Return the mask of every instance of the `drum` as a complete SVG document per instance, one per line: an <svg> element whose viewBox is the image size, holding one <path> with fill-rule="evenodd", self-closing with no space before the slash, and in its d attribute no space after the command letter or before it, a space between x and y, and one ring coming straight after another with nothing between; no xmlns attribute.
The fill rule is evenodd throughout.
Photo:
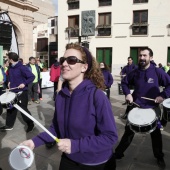
<svg viewBox="0 0 170 170"><path fill-rule="evenodd" d="M157 119L155 111L152 109L144 109L138 108L134 108L129 112L128 117L128 122L131 130L135 132L136 133L150 133L155 130L155 129L157 126Z"/></svg>
<svg viewBox="0 0 170 170"><path fill-rule="evenodd" d="M165 99L162 104L163 104L163 117L166 121L170 121L170 98L166 99Z"/></svg>
<svg viewBox="0 0 170 170"><path fill-rule="evenodd" d="M18 146L12 150L12 151L9 156L9 163L11 167L15 170L25 170L29 168L32 164L34 159L34 155L32 150L28 147L23 145L20 145Z"/></svg>
<svg viewBox="0 0 170 170"><path fill-rule="evenodd" d="M2 105L2 107L9 109L10 109L14 106L12 105L15 104L18 102L18 98L16 93L12 92L7 92L3 94L0 96L0 102Z"/></svg>

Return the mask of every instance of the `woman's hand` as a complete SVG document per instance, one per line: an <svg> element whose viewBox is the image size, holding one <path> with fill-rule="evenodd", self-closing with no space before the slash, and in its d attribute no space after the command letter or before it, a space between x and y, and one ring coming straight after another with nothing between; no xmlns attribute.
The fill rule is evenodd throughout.
<svg viewBox="0 0 170 170"><path fill-rule="evenodd" d="M28 146L32 151L35 147L34 142L31 140L25 140L27 141L22 141L24 142L20 143L20 145L23 145Z"/></svg>
<svg viewBox="0 0 170 170"><path fill-rule="evenodd" d="M58 149L63 152L67 154L70 154L71 152L71 140L69 139L59 139L59 143L57 143Z"/></svg>

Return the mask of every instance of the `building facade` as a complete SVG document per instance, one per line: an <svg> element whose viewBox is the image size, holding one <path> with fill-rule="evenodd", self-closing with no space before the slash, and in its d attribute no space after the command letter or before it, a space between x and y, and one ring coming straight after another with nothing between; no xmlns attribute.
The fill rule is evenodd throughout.
<svg viewBox="0 0 170 170"><path fill-rule="evenodd" d="M23 58L25 62L28 62L28 58L33 55L33 26L36 26L41 23L47 23L48 19L50 16L54 16L55 12L54 7L52 3L52 0L8 0L3 0L1 1L0 2L0 6L1 12L7 11L12 21L15 31L18 43L19 51L19 56Z"/></svg>
<svg viewBox="0 0 170 170"><path fill-rule="evenodd" d="M57 50L58 44L58 39L57 20L57 16L52 16L54 17L49 17L47 23L45 24L40 24L34 27L33 34L33 53L34 51L33 56L40 57L41 61L47 63L45 64L49 67L53 64L55 60L58 56L58 48Z"/></svg>
<svg viewBox="0 0 170 170"><path fill-rule="evenodd" d="M62 56L65 50L65 45L70 42L81 42L88 47L94 56L99 62L104 61L109 65L112 71L113 75L119 74L121 67L127 64L127 57L132 56L136 65L138 62L138 52L141 47L150 47L154 53L154 60L157 64L161 62L164 66L169 61L170 63L170 15L169 11L170 1L168 0L129 0L124 1L108 0L59 0L58 3L63 8L59 8L58 15L58 55Z"/></svg>

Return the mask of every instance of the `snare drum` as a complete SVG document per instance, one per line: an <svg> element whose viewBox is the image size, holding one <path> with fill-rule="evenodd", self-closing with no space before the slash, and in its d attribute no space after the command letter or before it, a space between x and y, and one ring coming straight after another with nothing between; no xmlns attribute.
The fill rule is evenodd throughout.
<svg viewBox="0 0 170 170"><path fill-rule="evenodd" d="M12 105L15 104L18 102L18 98L16 93L12 92L7 92L5 93L0 96L0 101L2 105L2 107L9 109L10 109L14 106Z"/></svg>
<svg viewBox="0 0 170 170"><path fill-rule="evenodd" d="M166 99L165 99L162 104L163 104L163 117L166 121L170 121L170 98Z"/></svg>
<svg viewBox="0 0 170 170"><path fill-rule="evenodd" d="M152 109L144 109L138 108L134 108L129 112L128 117L128 122L131 130L135 132L136 133L150 133L155 130L155 129L157 126L157 119L155 111Z"/></svg>

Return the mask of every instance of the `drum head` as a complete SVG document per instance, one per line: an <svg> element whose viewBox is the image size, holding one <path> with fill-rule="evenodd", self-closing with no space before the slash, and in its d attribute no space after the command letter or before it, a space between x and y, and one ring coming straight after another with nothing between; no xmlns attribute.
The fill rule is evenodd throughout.
<svg viewBox="0 0 170 170"><path fill-rule="evenodd" d="M15 99L16 95L15 93L11 92L7 92L5 93L0 96L0 100L1 104L5 104L9 103Z"/></svg>
<svg viewBox="0 0 170 170"><path fill-rule="evenodd" d="M153 109L147 109L135 108L131 110L128 115L128 121L133 124L140 125L144 125L152 123L156 118L156 115Z"/></svg>
<svg viewBox="0 0 170 170"><path fill-rule="evenodd" d="M32 165L34 159L34 155L32 151L29 147L22 145L17 146L15 149L13 149L9 156L9 162L11 166L14 170L24 170L28 168Z"/></svg>
<svg viewBox="0 0 170 170"><path fill-rule="evenodd" d="M170 108L170 98L166 99L163 101L163 106L167 108Z"/></svg>

